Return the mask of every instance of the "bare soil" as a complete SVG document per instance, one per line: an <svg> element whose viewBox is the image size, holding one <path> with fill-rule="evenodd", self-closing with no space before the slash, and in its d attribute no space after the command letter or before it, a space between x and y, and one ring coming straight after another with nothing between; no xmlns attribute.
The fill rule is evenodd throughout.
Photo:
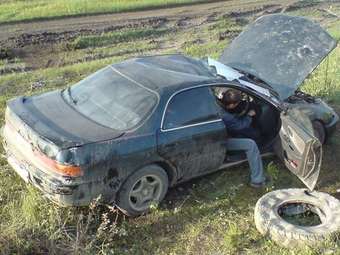
<svg viewBox="0 0 340 255"><path fill-rule="evenodd" d="M167 27L182 30L194 27L198 28L203 24L215 22L217 18L222 16L231 18L239 22L247 23L250 20L265 14L284 12L288 10L297 10L300 8L313 8L320 7L328 2L318 3L308 3L305 1L297 1L287 0L279 1L244 0L242 1L230 0L210 3L154 10L122 13L118 14L108 14L74 17L49 20L41 20L29 22L22 22L0 25L0 59L21 58L26 65L26 70L49 67L54 65L53 58L46 62L41 60L56 53L60 50L56 45L69 42L80 36L91 35L97 35L126 28L138 28L151 27L156 28ZM221 34L221 40L236 36L238 32L225 30L227 31Z"/></svg>

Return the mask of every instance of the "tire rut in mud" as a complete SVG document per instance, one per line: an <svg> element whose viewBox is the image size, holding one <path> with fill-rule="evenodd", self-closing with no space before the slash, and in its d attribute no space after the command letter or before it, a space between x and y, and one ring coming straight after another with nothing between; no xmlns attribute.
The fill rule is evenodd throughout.
<svg viewBox="0 0 340 255"><path fill-rule="evenodd" d="M54 32L44 31L40 33L24 33L16 37L9 37L7 41L0 42L0 46L9 48L21 48L30 45L53 44L63 42L67 42L72 40L80 36L91 35L98 35L111 32L117 31L123 29L134 29L150 27L155 29L159 28L164 25L168 20L162 17L157 17L144 20L139 20L132 22L124 24L112 25L101 28L82 29L76 30L58 32Z"/></svg>
<svg viewBox="0 0 340 255"><path fill-rule="evenodd" d="M229 8L227 4L219 4L222 8L212 7L202 11L202 7L198 6L192 7L193 11L184 11L170 14L162 10L155 10L153 17L139 16L139 14L128 15L126 19L119 18L110 20L111 16L106 17L96 16L82 17L81 20L72 20L69 26L62 27L62 24L66 24L66 20L56 21L52 23L40 21L39 29L24 30L27 24L4 36L7 32L5 30L0 38L0 59L12 59L17 58L23 60L28 68L23 71L56 66L64 66L63 61L58 61L53 57L59 54L57 53L73 49L64 48L57 46L63 44L67 45L78 38L84 36L96 36L116 31L132 29L161 29L165 28L175 32L186 31L190 29L199 29L205 25L213 24L221 19L229 19L239 26L239 29L225 27L219 34L218 40L220 41L228 39L231 40L241 32L241 28L256 18L262 15L282 12L315 6L315 3L309 3L309 1L295 1L289 4L285 0L279 3L272 1L263 1L257 4L257 1L250 1L249 5L244 3L236 4L232 0L227 2L233 6ZM123 55L124 52L110 54L95 54L71 61L65 61L70 64L116 56L118 54ZM13 72L20 72L24 70L19 68L5 69L2 74ZM169 46L167 42L160 41L157 47L166 48ZM44 23L52 25L41 28ZM170 45L173 49L177 45ZM10 27L5 29L11 31ZM204 41L202 38L198 43ZM158 49L153 49L153 53ZM156 40L154 37L149 39Z"/></svg>

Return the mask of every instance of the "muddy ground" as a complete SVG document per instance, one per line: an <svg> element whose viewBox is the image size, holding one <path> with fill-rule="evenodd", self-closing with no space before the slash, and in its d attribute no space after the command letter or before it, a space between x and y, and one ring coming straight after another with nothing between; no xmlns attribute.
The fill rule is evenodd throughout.
<svg viewBox="0 0 340 255"><path fill-rule="evenodd" d="M294 1L290 0L276 1L247 0L241 1L230 0L210 3L156 10L123 13L117 14L94 15L50 20L43 20L28 22L21 22L9 24L0 24L0 59L6 59L10 62L12 58L24 62L26 67L15 67L3 69L0 75L12 72L19 72L49 67L59 66L63 65L62 61L58 61L58 52L65 51L65 47L60 47L61 44L65 45L80 36L97 35L126 28L140 28L151 27L156 29L161 27L173 29L177 31L195 28L199 29L204 24L212 23L222 16L231 18L243 25L260 16L266 14L284 12L289 12L301 9L327 9L335 1L325 1L321 3L317 3L313 1ZM236 36L239 31L228 31L227 27L224 32L220 34L220 39L231 38ZM176 48L176 43L172 42L164 42L159 46L160 50L167 48ZM331 14L325 12L325 14L322 20L334 19Z"/></svg>

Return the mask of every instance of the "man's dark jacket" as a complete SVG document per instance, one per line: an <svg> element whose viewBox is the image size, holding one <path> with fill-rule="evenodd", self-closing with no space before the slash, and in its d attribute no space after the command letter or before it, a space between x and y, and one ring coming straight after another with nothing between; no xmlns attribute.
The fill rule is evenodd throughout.
<svg viewBox="0 0 340 255"><path fill-rule="evenodd" d="M258 141L259 137L260 137L258 132L252 126L252 119L250 116L246 116L238 117L235 115L228 112L226 112L222 115L222 119L226 127L228 134L233 137L240 138L249 138Z"/></svg>

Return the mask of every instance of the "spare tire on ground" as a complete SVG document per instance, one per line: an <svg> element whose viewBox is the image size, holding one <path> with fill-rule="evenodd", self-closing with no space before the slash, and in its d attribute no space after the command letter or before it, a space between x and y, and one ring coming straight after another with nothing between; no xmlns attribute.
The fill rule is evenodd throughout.
<svg viewBox="0 0 340 255"><path fill-rule="evenodd" d="M288 247L296 247L304 245L308 245L312 247L316 246L322 242L331 238L340 230L340 201L326 193L313 191L309 192L305 189L285 189L270 192L261 197L256 203L254 216L256 226L260 233L269 237L281 246Z"/></svg>

